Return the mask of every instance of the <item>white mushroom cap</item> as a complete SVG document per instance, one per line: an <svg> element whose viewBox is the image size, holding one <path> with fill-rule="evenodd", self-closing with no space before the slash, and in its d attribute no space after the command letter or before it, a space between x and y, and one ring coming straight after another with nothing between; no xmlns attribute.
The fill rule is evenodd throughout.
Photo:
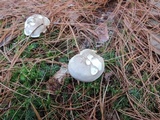
<svg viewBox="0 0 160 120"><path fill-rule="evenodd" d="M42 15L36 14L33 15L27 18L26 22L25 20L24 32L26 36L30 36L34 38L39 37L42 32L45 33L46 29L47 31L46 27L49 26L50 22L50 20L46 17Z"/></svg>
<svg viewBox="0 0 160 120"><path fill-rule="evenodd" d="M91 82L95 80L101 76L101 75L104 71L104 62L103 58L98 55L97 55L95 51L90 49L86 49L82 51L81 50L80 54L78 54L72 57L69 62L68 66L68 70L72 77L80 81L87 82Z"/></svg>

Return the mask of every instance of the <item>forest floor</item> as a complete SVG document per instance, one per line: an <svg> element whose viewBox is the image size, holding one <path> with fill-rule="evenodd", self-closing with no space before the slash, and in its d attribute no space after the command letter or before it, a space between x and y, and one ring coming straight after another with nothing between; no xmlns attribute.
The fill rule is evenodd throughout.
<svg viewBox="0 0 160 120"><path fill-rule="evenodd" d="M0 119L5 120L90 120L160 120L160 29L160 2L153 0L68 0L1 0L0 3ZM67 74L60 79L61 83L55 77L60 68L68 63L69 59L80 51L87 48L96 50L98 54L104 58L105 64L105 70L102 76L93 82L87 83L77 81ZM27 18L34 14L40 14L49 18L51 22L46 32L42 34L39 38L31 38L24 35L24 23Z"/></svg>

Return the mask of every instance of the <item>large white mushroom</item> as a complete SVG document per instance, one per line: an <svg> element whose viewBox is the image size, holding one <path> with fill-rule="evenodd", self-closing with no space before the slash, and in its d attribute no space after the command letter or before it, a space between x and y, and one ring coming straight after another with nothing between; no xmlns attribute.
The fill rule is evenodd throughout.
<svg viewBox="0 0 160 120"><path fill-rule="evenodd" d="M34 38L39 37L42 32L45 33L47 29L47 25L48 27L50 23L50 20L46 17L42 15L38 14L35 14L27 18L27 20L25 22L24 30L24 34L27 36L33 37Z"/></svg>
<svg viewBox="0 0 160 120"><path fill-rule="evenodd" d="M96 54L96 51L90 49L86 49L82 51L78 54L74 56L69 60L68 69L69 72L71 76L77 80L85 82L90 82L94 81L101 76L104 71L104 61L102 57Z"/></svg>

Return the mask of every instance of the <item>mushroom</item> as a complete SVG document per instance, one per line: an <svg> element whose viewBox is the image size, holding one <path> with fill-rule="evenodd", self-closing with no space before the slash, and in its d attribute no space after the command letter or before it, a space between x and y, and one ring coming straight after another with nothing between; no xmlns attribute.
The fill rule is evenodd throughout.
<svg viewBox="0 0 160 120"><path fill-rule="evenodd" d="M47 25L48 27L50 23L50 20L46 17L42 15L38 14L35 14L27 18L27 20L25 22L24 28L24 32L26 36L29 36L34 38L39 37L42 32L45 33L47 29L46 30Z"/></svg>
<svg viewBox="0 0 160 120"><path fill-rule="evenodd" d="M96 54L96 51L89 49L85 49L83 50L78 54L74 56L69 60L68 69L69 72L71 76L77 80L85 82L90 82L94 81L101 76L101 75L104 71L104 61L102 57Z"/></svg>

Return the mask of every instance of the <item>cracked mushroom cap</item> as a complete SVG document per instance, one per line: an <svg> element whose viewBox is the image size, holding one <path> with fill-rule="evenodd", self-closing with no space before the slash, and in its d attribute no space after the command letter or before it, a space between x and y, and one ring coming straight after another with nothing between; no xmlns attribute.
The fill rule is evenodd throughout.
<svg viewBox="0 0 160 120"><path fill-rule="evenodd" d="M25 20L24 32L26 36L29 36L34 38L39 37L42 32L45 33L47 26L49 26L50 22L50 20L46 17L42 15L36 14L33 15L27 18L26 22Z"/></svg>
<svg viewBox="0 0 160 120"><path fill-rule="evenodd" d="M80 81L86 82L90 82L94 81L101 76L104 71L104 61L102 57L96 54L96 51L90 49L86 49L82 51L81 50L80 54L78 54L74 56L69 60L68 69L69 72L72 77Z"/></svg>

